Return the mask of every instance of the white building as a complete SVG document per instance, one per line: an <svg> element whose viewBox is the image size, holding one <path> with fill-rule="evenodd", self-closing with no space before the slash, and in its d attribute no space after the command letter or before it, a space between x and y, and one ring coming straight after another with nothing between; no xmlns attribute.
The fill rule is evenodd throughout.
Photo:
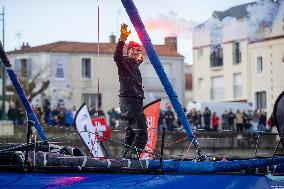
<svg viewBox="0 0 284 189"><path fill-rule="evenodd" d="M44 99L50 100L52 108L63 102L68 109L74 105L78 108L84 101L89 107L97 107L99 103L106 112L113 107L119 107L119 102L118 96L119 86L117 68L113 59L113 55L115 48L115 36L110 36L110 43L100 43L99 51L100 53L98 57L98 43L67 42L63 41L32 47L25 45L19 50L12 51L8 53L10 59L17 73L22 76L26 75L31 79L40 70L44 71L43 77L50 80L50 86L43 94L36 99L33 103L41 104ZM174 87L182 103L184 103L184 57L177 52L177 39L174 37L167 37L165 40L165 45L154 45L166 72ZM152 65L143 51L144 57L144 62L140 67L142 75L145 94L145 104L155 99L162 98L162 105L169 101L167 96Z"/></svg>
<svg viewBox="0 0 284 189"><path fill-rule="evenodd" d="M213 42L215 37L206 25L206 22L198 26L193 36L193 52L194 56L193 71L193 82L194 100L199 101L214 101L218 102L231 101L239 101L251 103L254 108L266 110L270 114L272 111L272 107L277 97L284 88L284 78L281 73L284 73L284 66L283 61L284 51L283 4L282 7L278 6L277 13L272 25L258 26L256 34L258 38L253 41L249 38L249 34L250 26L247 17L248 16L247 7L255 3L251 3L233 7L225 11L215 11L212 16L219 22L224 22L229 17L234 21L226 24L218 28L221 38L220 43L216 46Z"/></svg>

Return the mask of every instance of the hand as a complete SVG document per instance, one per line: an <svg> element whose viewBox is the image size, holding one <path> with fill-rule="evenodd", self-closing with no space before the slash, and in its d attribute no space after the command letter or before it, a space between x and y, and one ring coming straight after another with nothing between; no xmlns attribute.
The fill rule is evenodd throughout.
<svg viewBox="0 0 284 189"><path fill-rule="evenodd" d="M127 26L124 22L122 25L121 23L120 36L120 40L124 42L126 41L128 37L131 32L131 30L127 31L128 24Z"/></svg>

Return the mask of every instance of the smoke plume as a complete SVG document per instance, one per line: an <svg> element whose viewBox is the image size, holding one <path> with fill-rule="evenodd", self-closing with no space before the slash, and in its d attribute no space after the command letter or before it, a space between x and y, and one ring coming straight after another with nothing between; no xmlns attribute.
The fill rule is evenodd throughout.
<svg viewBox="0 0 284 189"><path fill-rule="evenodd" d="M193 29L196 25L196 22L182 18L178 17L178 16L175 12L171 11L169 13L165 14L159 14L158 18L157 19L149 18L145 23L145 27L146 27L148 31L152 31L157 30L162 31L168 36L173 36L189 37Z"/></svg>

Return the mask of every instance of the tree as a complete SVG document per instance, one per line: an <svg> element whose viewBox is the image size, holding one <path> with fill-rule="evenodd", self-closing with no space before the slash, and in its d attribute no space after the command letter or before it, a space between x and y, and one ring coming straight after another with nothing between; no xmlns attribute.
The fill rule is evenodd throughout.
<svg viewBox="0 0 284 189"><path fill-rule="evenodd" d="M42 74L43 76L44 70L39 70L30 80L28 77L24 77L18 76L19 81L20 81L29 101L31 102L35 97L43 92L49 87L50 81L48 80L43 79ZM13 99L16 104L20 102L19 98L15 89L13 85L11 84L9 85L7 85L7 91L15 92L14 93Z"/></svg>

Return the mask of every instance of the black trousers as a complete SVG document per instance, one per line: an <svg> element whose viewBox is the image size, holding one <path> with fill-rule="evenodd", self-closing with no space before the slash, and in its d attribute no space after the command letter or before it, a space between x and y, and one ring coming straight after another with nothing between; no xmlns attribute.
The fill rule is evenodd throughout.
<svg viewBox="0 0 284 189"><path fill-rule="evenodd" d="M142 99L127 97L120 97L120 101L121 119L122 119L126 120L128 124L124 125L124 126L126 130L125 140L125 144L124 148L122 152L122 157L133 157L133 155L136 155L136 159L137 159L147 143L148 136L147 131L147 127L146 118L143 111L143 101Z"/></svg>

